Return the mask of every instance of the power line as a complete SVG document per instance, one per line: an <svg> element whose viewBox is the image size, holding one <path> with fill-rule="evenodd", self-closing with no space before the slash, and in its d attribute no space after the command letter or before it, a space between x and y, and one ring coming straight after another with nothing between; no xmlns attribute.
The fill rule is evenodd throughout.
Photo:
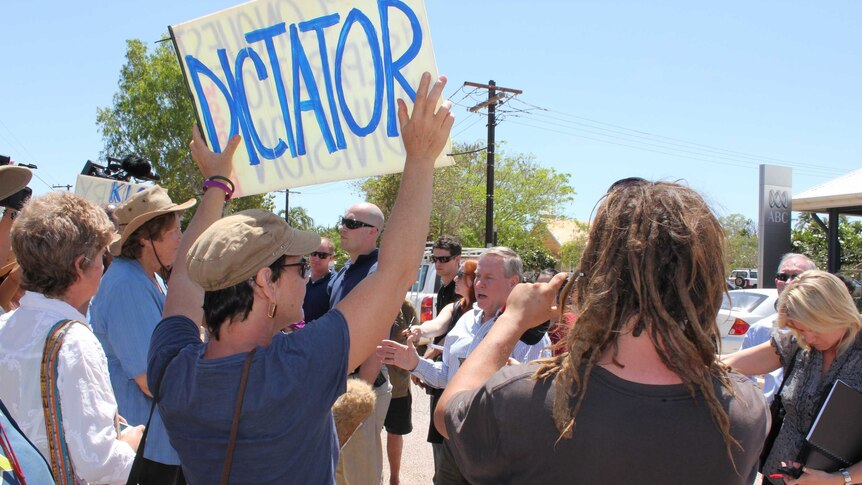
<svg viewBox="0 0 862 485"><path fill-rule="evenodd" d="M584 117L535 105L516 98L514 101L521 103L533 109L545 112L558 114L567 117L575 119L619 129L651 137L669 140L706 149L710 151L718 151L753 159L760 161L773 161L811 169L820 170L824 169L822 164L800 162L748 153L685 140L677 138L660 135L615 124ZM521 110L525 112L532 112L527 110ZM597 129L604 129L599 127L593 127ZM581 124L585 126L591 126L582 123ZM841 170L835 168L836 172Z"/></svg>
<svg viewBox="0 0 862 485"><path fill-rule="evenodd" d="M564 126L568 129L591 134L616 140L639 144L670 151L699 156L742 163L747 165L733 165L749 167L752 163L758 165L764 160L760 159L746 159L722 153L709 153L698 150L686 149L692 147L676 144L672 145L685 147L680 148L628 138L628 135L618 136L619 132L615 135L603 133L592 130L570 126ZM800 166L795 168L814 174L829 175L834 176L843 172L823 167L811 168ZM558 123L534 117L533 121L540 123L547 124L555 127L559 127ZM509 115L517 118L520 115ZM645 139L652 141L658 141L648 138Z"/></svg>
<svg viewBox="0 0 862 485"><path fill-rule="evenodd" d="M756 169L757 165L750 165L726 162L710 159L684 155L621 143L601 139L578 134L567 131L557 129L538 126L512 119L511 123L538 129L567 135L612 145L625 147L680 158L705 162L713 164L750 169ZM822 177L828 177L828 175L812 173L805 169L800 169L800 173Z"/></svg>

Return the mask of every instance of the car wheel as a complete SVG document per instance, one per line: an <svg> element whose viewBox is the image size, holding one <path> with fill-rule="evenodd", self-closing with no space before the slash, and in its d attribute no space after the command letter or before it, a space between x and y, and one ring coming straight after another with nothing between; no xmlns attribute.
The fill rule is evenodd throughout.
<svg viewBox="0 0 862 485"><path fill-rule="evenodd" d="M735 285L739 288L743 288L745 285L746 281L743 277L739 276L735 278Z"/></svg>

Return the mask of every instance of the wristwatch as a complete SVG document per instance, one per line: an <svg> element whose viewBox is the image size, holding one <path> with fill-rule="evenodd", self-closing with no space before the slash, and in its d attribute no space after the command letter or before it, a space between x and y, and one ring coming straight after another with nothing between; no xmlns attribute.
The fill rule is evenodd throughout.
<svg viewBox="0 0 862 485"><path fill-rule="evenodd" d="M845 485L850 485L853 483L849 472L846 468L842 468L837 471L842 474L844 481Z"/></svg>

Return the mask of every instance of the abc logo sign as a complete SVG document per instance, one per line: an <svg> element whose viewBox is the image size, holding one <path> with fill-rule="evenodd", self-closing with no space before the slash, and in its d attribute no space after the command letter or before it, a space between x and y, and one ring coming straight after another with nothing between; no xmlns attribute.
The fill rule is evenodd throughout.
<svg viewBox="0 0 862 485"><path fill-rule="evenodd" d="M787 190L778 190L770 189L768 192L768 198L766 206L766 218L769 223L780 224L785 224L789 223L791 201L791 197Z"/></svg>

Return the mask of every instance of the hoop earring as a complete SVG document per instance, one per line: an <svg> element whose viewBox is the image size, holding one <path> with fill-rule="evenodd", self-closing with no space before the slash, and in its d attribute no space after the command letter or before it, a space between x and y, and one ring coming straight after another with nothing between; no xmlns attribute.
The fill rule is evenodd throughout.
<svg viewBox="0 0 862 485"><path fill-rule="evenodd" d="M274 318L277 309L277 305L276 303L272 303L267 313L267 317L271 319Z"/></svg>

